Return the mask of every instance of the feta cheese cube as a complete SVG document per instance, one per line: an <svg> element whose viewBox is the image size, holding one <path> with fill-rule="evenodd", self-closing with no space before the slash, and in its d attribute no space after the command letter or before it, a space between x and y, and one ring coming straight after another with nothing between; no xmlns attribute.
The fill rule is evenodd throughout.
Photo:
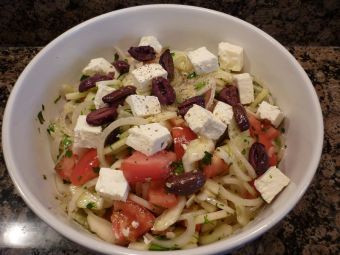
<svg viewBox="0 0 340 255"><path fill-rule="evenodd" d="M139 151L148 156L152 155L166 148L170 141L171 141L171 137L170 133L168 129L158 123L150 123L152 124L147 124L133 127L129 129L129 135L126 141L126 144L136 150Z"/></svg>
<svg viewBox="0 0 340 255"><path fill-rule="evenodd" d="M93 126L89 125L86 121L86 115L80 115L77 120L76 127L75 125L74 132L74 145L73 145L75 149L80 148L96 148L99 143L99 138L102 131L102 128L99 126Z"/></svg>
<svg viewBox="0 0 340 255"><path fill-rule="evenodd" d="M260 193L263 199L268 203L270 203L274 198L283 188L289 184L290 180L287 176L282 173L277 167L273 166L272 165L265 173L255 180L254 184L256 188Z"/></svg>
<svg viewBox="0 0 340 255"><path fill-rule="evenodd" d="M146 64L140 67L135 69L131 72L135 87L136 86L138 90L138 91L143 92L150 91L151 87L151 82L153 78L160 77L167 78L167 71L159 64L151 63L153 64Z"/></svg>
<svg viewBox="0 0 340 255"><path fill-rule="evenodd" d="M101 168L99 174L98 180L96 184L95 189L99 194L105 198L113 200L117 200L126 201L129 191L129 185L127 181L124 176L123 172L120 170L114 170L110 168Z"/></svg>
<svg viewBox="0 0 340 255"><path fill-rule="evenodd" d="M253 81L251 76L247 73L244 73L240 74L234 75L234 79L236 82L239 92L240 100L241 104L248 104L254 101L254 96Z"/></svg>
<svg viewBox="0 0 340 255"><path fill-rule="evenodd" d="M91 76L95 74L99 74L106 75L104 74L114 73L116 78L117 77L119 76L119 73L112 64L105 59L103 58L94 58L96 59L91 59L91 60L87 66L83 69L82 73L85 75Z"/></svg>
<svg viewBox="0 0 340 255"><path fill-rule="evenodd" d="M243 55L243 48L239 46L225 42L220 42L218 46L218 52L220 67L221 69L235 71L241 71L243 67L244 58Z"/></svg>
<svg viewBox="0 0 340 255"><path fill-rule="evenodd" d="M278 127L282 121L284 117L284 115L281 111L278 106L272 105L266 102L267 101L262 101L264 102L261 102L257 111L257 116L262 119L267 119L274 125L272 126Z"/></svg>
<svg viewBox="0 0 340 255"><path fill-rule="evenodd" d="M155 36L143 36L140 41L139 45L137 46L150 46L158 53L160 53L162 50L162 46L158 40Z"/></svg>
<svg viewBox="0 0 340 255"><path fill-rule="evenodd" d="M209 51L208 51L206 47L202 47L192 51L188 51L188 56L194 68L196 73L199 74L209 73L214 71L218 69L218 60L216 56Z"/></svg>
<svg viewBox="0 0 340 255"><path fill-rule="evenodd" d="M160 103L157 97L153 96L132 95L131 95L126 98L126 102L128 103L131 108L133 115L139 117L143 117L160 113L161 112L161 108Z"/></svg>
<svg viewBox="0 0 340 255"><path fill-rule="evenodd" d="M230 105L220 101L218 101L218 102L214 108L213 113L214 117L222 122L226 125L230 124L231 121L233 117L233 110L231 105L230 107Z"/></svg>
<svg viewBox="0 0 340 255"><path fill-rule="evenodd" d="M226 129L227 126L219 120L215 119L212 113L204 108L195 104L194 104L185 115L184 117L189 126L194 132L207 137L211 139L216 140L223 134Z"/></svg>
<svg viewBox="0 0 340 255"><path fill-rule="evenodd" d="M111 81L103 81L101 82L97 82L96 84L98 88L97 92L94 99L94 104L96 109L103 108L101 107L107 106L107 104L103 102L102 98L108 94L114 91L116 89L107 85ZM104 82L106 83L103 83Z"/></svg>

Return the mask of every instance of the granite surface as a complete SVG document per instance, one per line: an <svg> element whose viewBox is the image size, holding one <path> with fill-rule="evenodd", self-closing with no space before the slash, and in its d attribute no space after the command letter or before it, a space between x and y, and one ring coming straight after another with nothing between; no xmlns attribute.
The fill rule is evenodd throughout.
<svg viewBox="0 0 340 255"><path fill-rule="evenodd" d="M263 236L233 252L234 255L271 254L318 254L323 255L340 254L340 166L340 69L340 48L332 47L289 47L290 52L297 58L311 79L321 102L325 126L325 136L323 152L319 167L311 185L301 200L289 215ZM25 204L15 189L9 177L4 161L1 146L0 162L0 254L80 254L94 254L84 248L64 238L39 219ZM8 96L19 74L40 48L4 48L0 49L0 120L2 124L3 113Z"/></svg>
<svg viewBox="0 0 340 255"><path fill-rule="evenodd" d="M229 0L217 1L195 0L164 0L160 1L150 0L93 0L89 1L73 0L61 0L53 1L39 0L35 1L21 0L0 0L0 46L41 46L45 45L60 34L75 25L88 19L107 12L128 7L144 4L167 3L191 5L199 6L216 10L238 17L255 25L271 35L284 45L308 45L339 46L340 36L340 0Z"/></svg>

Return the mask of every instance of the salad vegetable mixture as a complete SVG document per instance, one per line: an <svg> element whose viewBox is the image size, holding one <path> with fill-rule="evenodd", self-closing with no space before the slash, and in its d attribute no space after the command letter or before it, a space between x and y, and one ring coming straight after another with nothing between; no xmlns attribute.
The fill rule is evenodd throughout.
<svg viewBox="0 0 340 255"><path fill-rule="evenodd" d="M56 119L45 123L51 144L51 152L55 165L58 198L68 216L105 241L140 250L167 250L192 248L226 238L250 222L266 203L270 203L279 192L289 183L289 179L277 167L285 149L282 124L284 115L274 101L268 89L259 85L249 73L243 73L243 48L226 42L218 43L218 57L203 47L188 52L164 48L154 36L141 37L139 45L125 52L117 48L110 61L100 57L92 59L83 70L79 83L72 85L62 85L61 94L54 102L64 109ZM45 120L40 111L38 118L42 124Z"/></svg>

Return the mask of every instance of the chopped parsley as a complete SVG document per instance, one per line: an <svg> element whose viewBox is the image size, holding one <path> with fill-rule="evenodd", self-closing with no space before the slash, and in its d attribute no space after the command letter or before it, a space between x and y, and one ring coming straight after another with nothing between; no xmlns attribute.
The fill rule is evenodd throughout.
<svg viewBox="0 0 340 255"><path fill-rule="evenodd" d="M87 209L91 209L96 208L96 206L94 202L89 202L86 206Z"/></svg>
<svg viewBox="0 0 340 255"><path fill-rule="evenodd" d="M99 173L100 169L100 167L92 167L93 172L97 174Z"/></svg>
<svg viewBox="0 0 340 255"><path fill-rule="evenodd" d="M204 220L203 224L211 224L212 222L208 219L208 215L206 215L204 216Z"/></svg>
<svg viewBox="0 0 340 255"><path fill-rule="evenodd" d="M157 244L152 243L149 248L150 251L165 251L176 250L179 248L173 247L169 248L161 246Z"/></svg>
<svg viewBox="0 0 340 255"><path fill-rule="evenodd" d="M243 156L244 155L246 155L246 150L244 148L242 151Z"/></svg>
<svg viewBox="0 0 340 255"><path fill-rule="evenodd" d="M199 82L194 85L195 89L195 90L199 90L203 88L204 86L205 88L206 82L204 81L200 81L202 82Z"/></svg>
<svg viewBox="0 0 340 255"><path fill-rule="evenodd" d="M128 108L128 109L123 110L128 113L132 114L132 110Z"/></svg>
<svg viewBox="0 0 340 255"><path fill-rule="evenodd" d="M64 137L62 141L63 145L65 149L71 146L72 145L72 141L68 135L64 135Z"/></svg>
<svg viewBox="0 0 340 255"><path fill-rule="evenodd" d="M211 164L212 154L206 151L203 153L205 154L202 160L202 163L205 165L209 165Z"/></svg>
<svg viewBox="0 0 340 255"><path fill-rule="evenodd" d="M71 150L67 150L65 154L65 156L69 158L72 157L73 154Z"/></svg>
<svg viewBox="0 0 340 255"><path fill-rule="evenodd" d="M281 129L282 134L283 133L285 133L285 128L283 126Z"/></svg>
<svg viewBox="0 0 340 255"><path fill-rule="evenodd" d="M55 105L61 98L61 95L59 95L54 101Z"/></svg>
<svg viewBox="0 0 340 255"><path fill-rule="evenodd" d="M80 78L80 81L82 81L90 77L91 76L86 75L82 75Z"/></svg>
<svg viewBox="0 0 340 255"><path fill-rule="evenodd" d="M197 77L197 76L196 72L191 72L193 73L188 74L187 79L191 79Z"/></svg>
<svg viewBox="0 0 340 255"><path fill-rule="evenodd" d="M282 146L281 139L278 138L274 140L274 143L279 147L281 147Z"/></svg>
<svg viewBox="0 0 340 255"><path fill-rule="evenodd" d="M46 121L45 120L43 116L42 111L40 111L37 116L38 119L41 125L42 124Z"/></svg>
<svg viewBox="0 0 340 255"><path fill-rule="evenodd" d="M119 54L117 53L114 54L114 59L115 61L119 60Z"/></svg>
<svg viewBox="0 0 340 255"><path fill-rule="evenodd" d="M51 133L55 132L55 124L54 123L50 123L47 129L48 134L51 135Z"/></svg>
<svg viewBox="0 0 340 255"><path fill-rule="evenodd" d="M175 52L171 52L171 56L174 57L175 56Z"/></svg>
<svg viewBox="0 0 340 255"><path fill-rule="evenodd" d="M173 168L173 172L175 175L179 175L184 173L184 167L182 161L176 161L172 163L171 163L170 167L171 167L172 170Z"/></svg>

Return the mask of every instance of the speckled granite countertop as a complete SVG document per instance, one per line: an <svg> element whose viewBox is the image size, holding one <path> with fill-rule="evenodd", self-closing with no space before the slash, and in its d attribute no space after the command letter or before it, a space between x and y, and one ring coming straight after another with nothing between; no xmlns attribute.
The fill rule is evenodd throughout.
<svg viewBox="0 0 340 255"><path fill-rule="evenodd" d="M340 239L339 235L340 225L340 94L339 76L340 72L340 48L330 47L289 47L290 52L296 57L308 74L314 85L322 105L325 127L325 136L323 152L318 170L311 185L302 199L288 216L263 236L232 253L241 255L264 254L318 254L323 255L340 254ZM39 219L25 204L14 187L6 169L1 147L0 161L0 254L94 254L84 248L64 238ZM17 78L27 64L37 53L41 48L27 48L0 48L0 120L2 124L3 113L8 96Z"/></svg>

